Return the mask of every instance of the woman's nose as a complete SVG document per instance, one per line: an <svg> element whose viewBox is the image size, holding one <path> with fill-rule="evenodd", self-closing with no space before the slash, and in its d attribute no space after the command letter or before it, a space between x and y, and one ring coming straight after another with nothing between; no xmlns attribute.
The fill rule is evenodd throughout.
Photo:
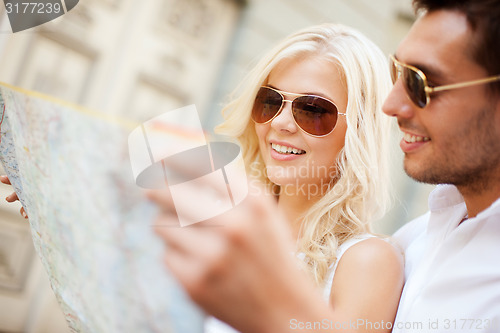
<svg viewBox="0 0 500 333"><path fill-rule="evenodd" d="M284 132L295 133L297 130L297 126L294 120L292 110L292 101L284 100L282 108L280 112L271 122L271 126L275 131L283 133Z"/></svg>

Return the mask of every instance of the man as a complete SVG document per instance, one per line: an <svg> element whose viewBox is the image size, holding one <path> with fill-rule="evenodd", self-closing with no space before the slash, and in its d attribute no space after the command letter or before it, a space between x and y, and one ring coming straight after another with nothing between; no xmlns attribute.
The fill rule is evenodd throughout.
<svg viewBox="0 0 500 333"><path fill-rule="evenodd" d="M406 262L406 282L395 323L403 324L404 331L456 331L479 332L500 330L500 202L500 48L500 1L455 1L415 0L416 7L427 11L415 24L397 49L392 66L393 74L400 76L384 105L384 113L396 117L404 136L400 145L405 154L404 167L407 174L418 181L434 184L453 184L439 186L429 197L430 212L405 226L395 236L405 248ZM418 70L423 72L430 87L436 91L425 94L425 80ZM464 85L439 87L459 83Z"/></svg>
<svg viewBox="0 0 500 333"><path fill-rule="evenodd" d="M400 128L404 135L400 146L405 154L404 167L407 174L418 181L434 184L453 184L439 186L429 197L429 213L403 227L395 236L404 247L406 258L406 283L401 299L396 321L406 325L406 331L418 331L417 326L411 327L413 322L421 322L420 331L456 331L479 332L500 330L500 202L500 90L500 23L500 1L455 1L415 0L416 7L427 12L414 25L397 50L392 67L393 73L400 76L384 105L384 113L396 117ZM426 96L423 78L416 69L406 66L411 65L425 73L427 84L437 91ZM465 83L461 85L439 88L439 86Z"/></svg>
<svg viewBox="0 0 500 333"><path fill-rule="evenodd" d="M423 13L399 47L392 61L395 85L384 106L385 113L396 118L404 136L400 147L405 152L404 165L406 172L417 181L441 185L432 193L429 201L430 212L405 226L394 236L405 249L407 280L394 326L394 332L500 332L500 153L500 23L500 0L414 0L415 7ZM276 332L297 331L303 323L335 321L336 316L292 258L293 243L283 219L277 216L271 202L264 204L251 194L240 207L221 216L217 222L226 224L225 228L157 228L158 233L168 242L169 252L165 259L170 269L178 278L192 298L209 313L243 331L254 332ZM341 324L343 331L369 331L368 323ZM150 197L166 208L173 203L162 195L152 193ZM268 224L270 215L275 219ZM327 328L336 329L334 323ZM160 220L169 218L166 213Z"/></svg>

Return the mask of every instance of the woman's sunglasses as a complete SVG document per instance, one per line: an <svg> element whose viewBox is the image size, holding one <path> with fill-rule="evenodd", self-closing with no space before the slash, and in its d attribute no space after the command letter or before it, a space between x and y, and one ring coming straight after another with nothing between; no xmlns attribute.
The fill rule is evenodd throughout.
<svg viewBox="0 0 500 333"><path fill-rule="evenodd" d="M292 113L294 121L299 128L308 134L317 137L325 136L332 132L335 127L338 115L345 115L345 113L339 113L335 104L329 100L319 96L289 93L280 91L270 87L262 86L258 92L252 110L252 119L257 123L263 124L272 121L282 110L285 102L292 102ZM291 100L287 100L284 95L296 97Z"/></svg>
<svg viewBox="0 0 500 333"><path fill-rule="evenodd" d="M428 84L425 74L419 69L413 66L405 64L397 60L394 55L390 55L390 67L392 80L394 84L400 76L403 80L403 85L408 96L412 102L420 108L424 108L430 101L430 94L436 92L455 89L477 85L499 81L500 81L500 75L493 76L481 79L446 85L431 87Z"/></svg>

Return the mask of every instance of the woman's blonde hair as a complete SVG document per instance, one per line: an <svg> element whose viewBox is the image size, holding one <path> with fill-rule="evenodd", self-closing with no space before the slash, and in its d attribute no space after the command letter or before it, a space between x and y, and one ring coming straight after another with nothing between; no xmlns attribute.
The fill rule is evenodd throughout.
<svg viewBox="0 0 500 333"><path fill-rule="evenodd" d="M260 86L265 84L270 72L284 59L300 59L308 57L321 57L341 66L348 93L348 102L346 112L347 129L344 146L337 158L338 177L334 180L325 195L310 208L303 218L300 236L297 245L297 251L305 254L306 260L314 279L318 284L322 284L330 267L336 260L337 248L348 239L357 235L371 232L371 222L383 216L388 208L389 201L389 188L388 142L390 131L389 117L382 114L381 107L391 86L386 58L376 45L356 30L339 24L326 24L307 28L289 36L268 53L247 76L240 87L239 97L235 98L223 110L224 122L216 128L217 132L237 138L241 146L248 171L252 179L258 179L274 193L279 193L279 186L271 183L265 175L265 166L259 150L258 139L250 116L255 97Z"/></svg>

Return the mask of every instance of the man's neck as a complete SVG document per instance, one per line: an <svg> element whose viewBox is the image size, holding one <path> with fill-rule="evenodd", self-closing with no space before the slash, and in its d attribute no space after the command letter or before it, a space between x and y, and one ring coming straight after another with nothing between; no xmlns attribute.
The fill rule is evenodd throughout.
<svg viewBox="0 0 500 333"><path fill-rule="evenodd" d="M488 208L494 202L500 197L500 184L495 183L493 186L493 184L487 188L480 191L475 191L465 187L457 187L460 192L464 198L467 208L469 218L475 217L481 212Z"/></svg>

